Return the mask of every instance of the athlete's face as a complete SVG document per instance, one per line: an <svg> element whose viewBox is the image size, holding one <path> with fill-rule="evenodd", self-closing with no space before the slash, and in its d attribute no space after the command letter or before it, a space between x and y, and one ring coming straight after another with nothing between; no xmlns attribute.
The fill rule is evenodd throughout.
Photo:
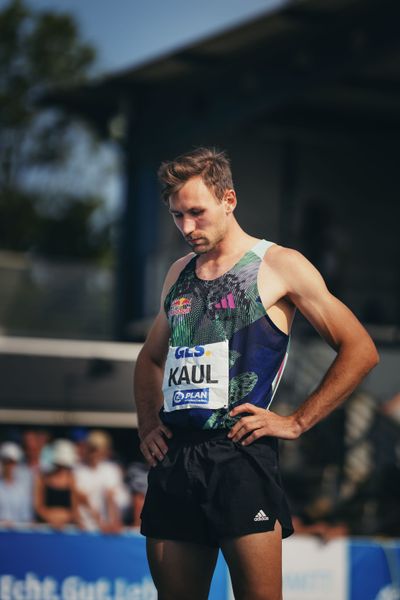
<svg viewBox="0 0 400 600"><path fill-rule="evenodd" d="M195 253L203 254L213 249L225 236L233 210L236 204L235 194L233 190L227 190L222 202L218 202L214 195L204 183L201 177L193 177L175 194L170 197L169 204L169 209L178 228Z"/></svg>

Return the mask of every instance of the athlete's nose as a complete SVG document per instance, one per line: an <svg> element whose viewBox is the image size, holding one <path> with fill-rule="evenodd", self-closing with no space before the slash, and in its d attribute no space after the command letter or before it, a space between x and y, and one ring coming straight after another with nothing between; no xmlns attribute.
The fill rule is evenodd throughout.
<svg viewBox="0 0 400 600"><path fill-rule="evenodd" d="M193 218L191 217L183 217L182 220L181 230L185 237L188 237L195 229L195 222Z"/></svg>

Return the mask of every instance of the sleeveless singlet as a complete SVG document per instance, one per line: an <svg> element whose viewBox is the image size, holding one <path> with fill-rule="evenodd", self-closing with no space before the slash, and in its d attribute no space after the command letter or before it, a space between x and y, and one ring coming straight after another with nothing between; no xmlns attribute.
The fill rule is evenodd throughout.
<svg viewBox="0 0 400 600"><path fill-rule="evenodd" d="M219 429L230 428L239 417L233 418L229 416L229 411L240 403L248 402L260 407L269 408L282 376L289 352L290 337L278 328L269 317L260 299L257 282L258 272L265 253L274 242L261 240L242 257L229 271L213 280L202 280L196 276L196 255L189 261L167 294L164 305L171 331L169 352L165 366L163 383L164 405L160 412L161 420L168 426L192 429Z"/></svg>

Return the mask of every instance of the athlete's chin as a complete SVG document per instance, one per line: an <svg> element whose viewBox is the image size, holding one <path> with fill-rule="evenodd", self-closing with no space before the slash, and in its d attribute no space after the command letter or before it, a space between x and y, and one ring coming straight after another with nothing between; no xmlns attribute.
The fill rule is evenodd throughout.
<svg viewBox="0 0 400 600"><path fill-rule="evenodd" d="M201 240L197 241L189 242L193 252L197 254L203 254L208 252L212 249L213 245L207 240Z"/></svg>
<svg viewBox="0 0 400 600"><path fill-rule="evenodd" d="M198 246L192 247L193 252L199 255L207 253L210 249L211 248L204 246L206 245L199 246L201 245L196 245Z"/></svg>

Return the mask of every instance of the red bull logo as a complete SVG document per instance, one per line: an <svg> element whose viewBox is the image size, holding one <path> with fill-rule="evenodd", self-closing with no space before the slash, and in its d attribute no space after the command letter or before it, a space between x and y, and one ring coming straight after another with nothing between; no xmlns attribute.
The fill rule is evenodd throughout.
<svg viewBox="0 0 400 600"><path fill-rule="evenodd" d="M191 309L191 304L192 300L186 297L182 297L174 300L171 305L168 316L172 316L188 314Z"/></svg>

